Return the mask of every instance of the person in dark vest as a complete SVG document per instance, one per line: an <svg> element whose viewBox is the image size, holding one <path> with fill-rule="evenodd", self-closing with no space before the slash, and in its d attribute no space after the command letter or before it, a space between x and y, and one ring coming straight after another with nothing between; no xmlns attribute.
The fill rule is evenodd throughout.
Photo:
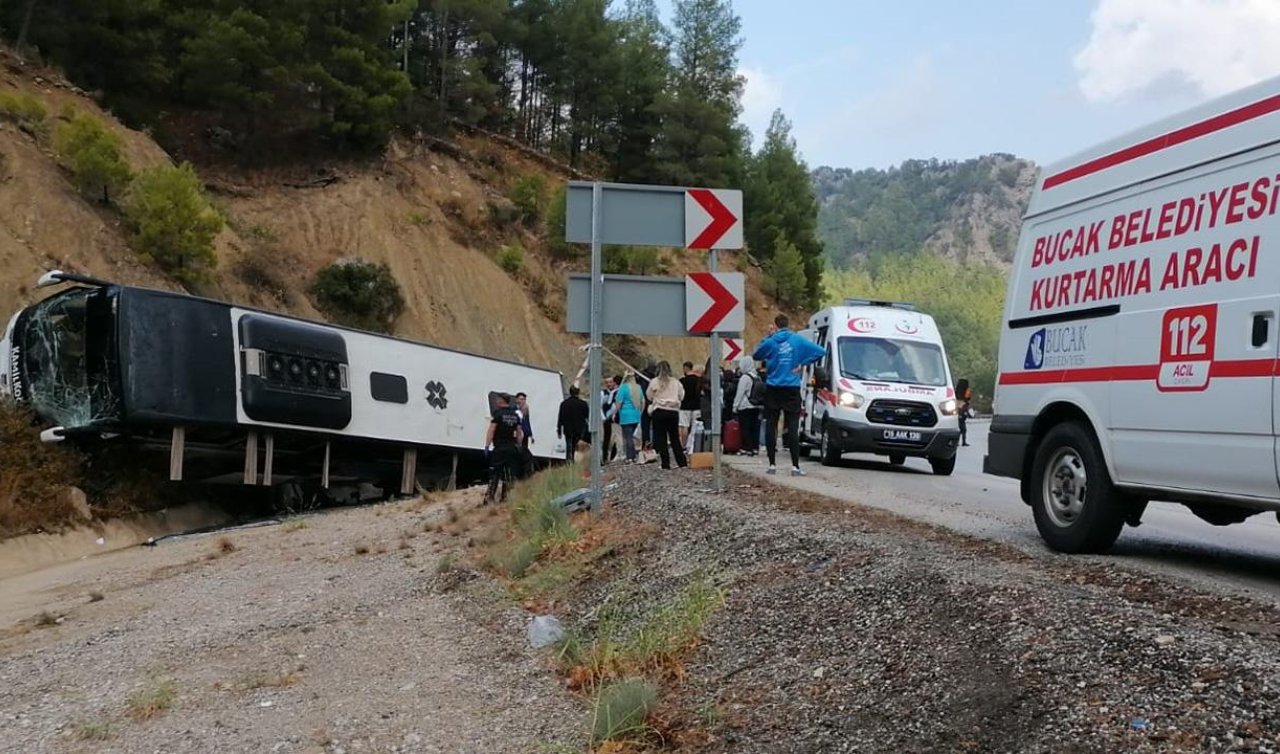
<svg viewBox="0 0 1280 754"><path fill-rule="evenodd" d="M520 415L511 405L511 396L505 393L497 396L495 409L493 410L486 438L486 450L489 454L490 464L490 481L482 505L498 501L505 501L511 482L521 465L521 449L523 438ZM501 495L497 495L501 485Z"/></svg>
<svg viewBox="0 0 1280 754"><path fill-rule="evenodd" d="M575 460L575 453L578 443L587 438L590 406L580 396L580 389L576 386L572 386L569 391L569 395L562 403L560 407L557 421L557 436L565 440L566 460L571 463Z"/></svg>
<svg viewBox="0 0 1280 754"><path fill-rule="evenodd" d="M968 379L962 379L957 382L956 389L957 412L962 446L969 446L967 439L967 421L970 411L970 404L972 397L972 391Z"/></svg>

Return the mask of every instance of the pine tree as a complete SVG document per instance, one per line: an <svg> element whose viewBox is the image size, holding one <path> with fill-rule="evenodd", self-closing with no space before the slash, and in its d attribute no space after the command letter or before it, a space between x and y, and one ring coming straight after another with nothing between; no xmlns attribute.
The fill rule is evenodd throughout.
<svg viewBox="0 0 1280 754"><path fill-rule="evenodd" d="M673 80L667 96L659 108L664 121L663 132L657 148L658 169L663 180L680 185L703 185L713 187L740 186L744 173L747 138L744 129L737 123L744 80L737 72L737 53L741 46L739 34L741 25L728 0L676 0Z"/></svg>
<svg viewBox="0 0 1280 754"><path fill-rule="evenodd" d="M658 177L653 165L655 147L662 130L662 117L659 109L671 72L668 32L660 21L654 0L629 0L621 24L621 46L622 70L621 89L612 137L613 147L612 173L615 180L627 182L652 182Z"/></svg>
<svg viewBox="0 0 1280 754"><path fill-rule="evenodd" d="M760 150L749 160L746 187L744 194L745 240L752 253L766 260L775 257L780 246L788 243L796 249L802 260L805 290L804 302L817 306L822 293L823 247L817 236L818 207L808 169L799 155L791 130L791 124L779 109L773 115Z"/></svg>
<svg viewBox="0 0 1280 754"><path fill-rule="evenodd" d="M804 305L807 299L807 291L804 261L799 251L793 243L783 240L775 245L776 252L772 258L766 262L766 272L775 297L778 301L787 306L798 307Z"/></svg>

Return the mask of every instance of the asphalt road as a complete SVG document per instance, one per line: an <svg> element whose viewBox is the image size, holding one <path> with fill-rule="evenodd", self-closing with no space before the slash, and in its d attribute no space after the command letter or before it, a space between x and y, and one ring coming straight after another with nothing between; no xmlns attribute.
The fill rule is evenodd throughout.
<svg viewBox="0 0 1280 754"><path fill-rule="evenodd" d="M982 474L982 460L986 451L988 422L971 420L969 427L970 447L963 448L951 477L935 477L924 459L909 459L904 467L894 467L878 456L849 454L839 467L823 467L815 460L802 464L808 476L794 479L788 476L784 459L775 481L848 501L895 511L905 516L1043 554L1048 552L1035 528L1030 508L1020 500L1017 481ZM1280 524L1273 513L1260 514L1241 524L1218 528L1203 522L1180 505L1153 502L1148 506L1140 528L1126 527L1112 551L1106 556L1056 556L1098 558L1189 580L1199 586L1280 602ZM747 472L764 474L763 454L759 459L727 457L728 463Z"/></svg>

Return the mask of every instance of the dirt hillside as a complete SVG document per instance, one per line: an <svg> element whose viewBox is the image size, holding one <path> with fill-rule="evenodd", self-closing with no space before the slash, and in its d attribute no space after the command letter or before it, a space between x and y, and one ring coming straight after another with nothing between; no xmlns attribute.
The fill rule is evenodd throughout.
<svg viewBox="0 0 1280 754"><path fill-rule="evenodd" d="M210 160L208 149L191 149L212 200L228 220L218 242L218 267L212 284L196 293L322 320L307 292L318 270L339 258L356 257L389 265L403 292L407 307L393 329L397 335L450 347L557 368L571 378L581 364L581 337L563 332L565 274L584 268L584 259L558 259L546 252L546 227L525 227L499 217L509 188L522 176L540 174L551 188L568 179L543 162L482 137L451 140L399 138L379 160L298 166L290 170L243 170ZM11 54L0 52L0 93L32 94L48 111L44 133L0 118L0 312L3 316L42 297L29 288L40 273L56 267L124 283L171 289L181 286L134 254L118 213L80 197L52 151L50 134L73 108L89 112L122 136L128 161L135 171L176 160L146 134L128 129L56 73L23 67ZM748 340L757 340L774 309L759 288L760 271L726 253L721 269L746 268L750 274ZM704 361L706 341L664 338L637 345L638 350L672 360ZM705 259L666 251L664 264L671 275L705 267ZM524 268L511 274L497 263L499 250L512 244L524 248ZM192 132L187 140L207 147L206 135Z"/></svg>

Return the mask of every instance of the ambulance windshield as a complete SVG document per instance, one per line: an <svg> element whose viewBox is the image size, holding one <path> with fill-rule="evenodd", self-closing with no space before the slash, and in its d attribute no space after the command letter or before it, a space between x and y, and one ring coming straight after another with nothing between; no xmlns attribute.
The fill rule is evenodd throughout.
<svg viewBox="0 0 1280 754"><path fill-rule="evenodd" d="M845 337L839 339L839 363L842 376L852 379L942 387L947 384L946 371L941 349L935 344L871 337Z"/></svg>

